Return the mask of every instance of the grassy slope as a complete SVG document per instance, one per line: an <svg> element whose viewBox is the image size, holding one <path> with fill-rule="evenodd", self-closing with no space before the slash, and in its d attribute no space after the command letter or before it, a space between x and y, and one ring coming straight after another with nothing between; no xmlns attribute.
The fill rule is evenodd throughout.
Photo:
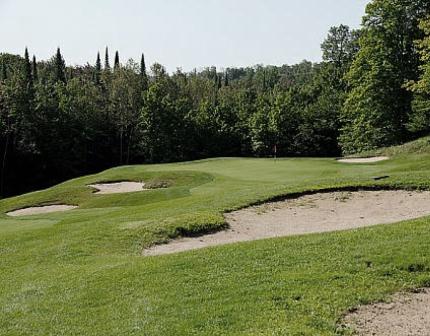
<svg viewBox="0 0 430 336"><path fill-rule="evenodd" d="M342 164L330 159L288 159L284 160L230 159L209 160L179 164L124 167L70 181L47 190L0 201L0 212L37 204L52 203L79 204L81 209L69 212L12 219L0 214L0 335L330 335L349 332L336 330L336 323L344 312L360 303L378 300L395 291L430 284L429 219L425 219L353 231L258 241L214 248L168 256L146 258L139 256L142 248L180 234L214 229L224 226L222 212L283 194L324 188L372 185L417 188L430 188L430 155L425 150L419 154L402 154L390 161L366 165ZM169 181L170 188L132 194L96 196L85 186L89 183L118 180L146 180L156 185L161 181ZM389 179L374 183L372 176L389 175Z"/></svg>
<svg viewBox="0 0 430 336"><path fill-rule="evenodd" d="M403 156L407 156L413 154L430 154L430 136L428 137L424 137L411 142L410 142L397 146L382 148L376 150L370 151L356 155L357 156L370 156L379 155L398 156L396 157Z"/></svg>

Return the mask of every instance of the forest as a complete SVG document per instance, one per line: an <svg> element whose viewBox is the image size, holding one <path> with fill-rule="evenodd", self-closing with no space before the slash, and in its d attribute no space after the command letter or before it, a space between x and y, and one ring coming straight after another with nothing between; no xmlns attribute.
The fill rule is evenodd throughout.
<svg viewBox="0 0 430 336"><path fill-rule="evenodd" d="M213 67L187 73L179 69L169 74L162 65L157 63L147 68L143 54L139 60L121 61L119 52L112 53L107 49L97 53L95 63L78 66L67 66L59 48L50 60L40 61L25 48L23 56L0 53L0 195L4 197L52 185L69 178L99 171L109 167L128 164L173 162L215 157L247 156L268 157L275 154L281 157L305 156L318 157L347 155L404 142L430 133L430 2L426 0L373 0L368 4L361 28L354 30L345 25L332 27L321 45L322 63L304 61L296 65L268 66L260 65L219 70Z"/></svg>

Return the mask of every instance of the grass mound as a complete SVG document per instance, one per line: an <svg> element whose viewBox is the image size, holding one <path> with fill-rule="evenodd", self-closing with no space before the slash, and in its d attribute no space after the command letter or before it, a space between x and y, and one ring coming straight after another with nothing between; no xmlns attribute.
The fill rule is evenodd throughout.
<svg viewBox="0 0 430 336"><path fill-rule="evenodd" d="M411 142L396 146L383 148L372 151L364 152L359 155L366 156L378 156L380 155L392 157L397 156L413 155L420 154L418 155L426 154L430 154L430 136L424 137Z"/></svg>
<svg viewBox="0 0 430 336"><path fill-rule="evenodd" d="M0 212L5 212L31 206L41 206L51 204L75 204L84 209L97 208L105 208L115 206L126 206L141 205L184 196L189 195L189 189L211 181L212 177L208 174L196 172L152 172L140 167L121 167L108 170L102 173L71 180L43 191L31 193L3 200L0 201ZM87 186L92 184L121 182L125 179L131 182L147 181L145 186L151 190L147 195L134 193L120 194L113 194L94 197L94 190Z"/></svg>

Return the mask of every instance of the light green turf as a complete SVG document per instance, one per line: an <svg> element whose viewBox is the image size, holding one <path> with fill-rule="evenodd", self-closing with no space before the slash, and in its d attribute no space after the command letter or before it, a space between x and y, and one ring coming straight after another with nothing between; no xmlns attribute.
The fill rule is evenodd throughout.
<svg viewBox="0 0 430 336"><path fill-rule="evenodd" d="M223 212L281 195L312 190L353 186L378 186L428 189L430 185L430 154L424 153L400 154L389 161L363 165L342 164L331 159L218 159L177 164L136 166L116 168L96 175L76 179L46 190L0 201L0 326L0 335L173 335L324 335L349 334L348 330L339 330L337 323L343 313L359 304L382 299L389 294L402 289L430 285L430 218L346 232L267 240L224 246L162 257L141 257L143 247L183 234L191 234L218 229L224 227ZM94 195L87 184L122 180L144 181L154 186L166 183L170 187L130 194ZM66 212L9 219L4 212L33 205L61 203L80 205L79 209ZM391 177L376 183L372 178L386 175Z"/></svg>

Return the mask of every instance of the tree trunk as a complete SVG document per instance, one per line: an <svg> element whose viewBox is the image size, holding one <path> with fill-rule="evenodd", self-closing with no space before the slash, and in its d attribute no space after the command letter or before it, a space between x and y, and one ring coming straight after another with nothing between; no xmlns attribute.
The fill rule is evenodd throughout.
<svg viewBox="0 0 430 336"><path fill-rule="evenodd" d="M10 138L10 132L8 132L6 138L5 147L2 160L2 167L0 177L0 197L3 197L4 195L4 186L5 172L7 160L7 156Z"/></svg>
<svg viewBox="0 0 430 336"><path fill-rule="evenodd" d="M120 162L119 160L120 165L122 165L123 159L123 130L121 126L120 133Z"/></svg>
<svg viewBox="0 0 430 336"><path fill-rule="evenodd" d="M130 133L127 146L127 155L126 164L129 165L130 161L130 155L131 147L134 131L134 129L133 128L130 132Z"/></svg>

